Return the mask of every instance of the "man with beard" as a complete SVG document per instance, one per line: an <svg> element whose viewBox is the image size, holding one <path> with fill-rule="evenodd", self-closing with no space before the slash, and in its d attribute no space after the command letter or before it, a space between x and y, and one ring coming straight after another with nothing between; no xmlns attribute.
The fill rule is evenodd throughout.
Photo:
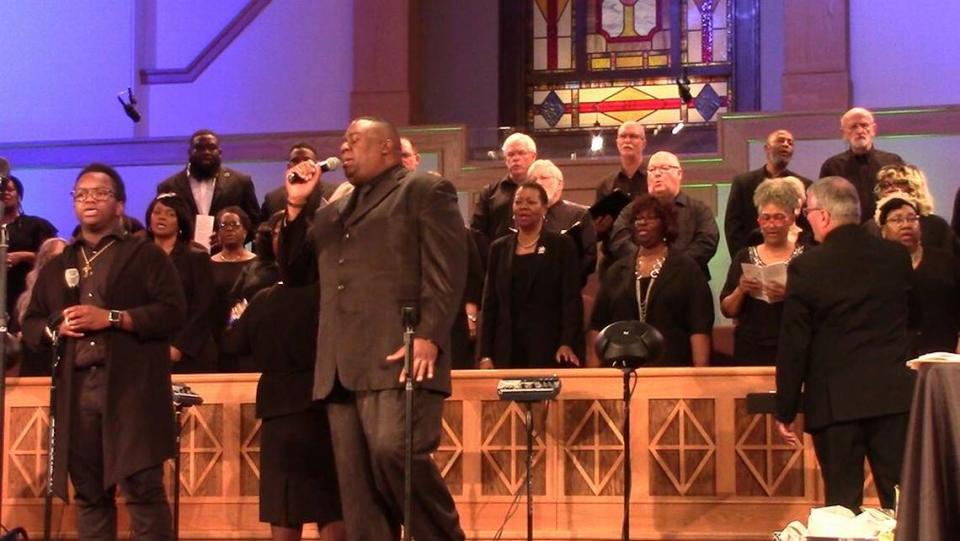
<svg viewBox="0 0 960 541"><path fill-rule="evenodd" d="M752 198L757 187L764 179L792 176L801 180L807 188L810 184L809 180L787 169L794 152L794 138L788 130L779 129L769 134L765 144L766 164L759 169L738 175L732 181L725 217L725 236L731 257L745 247L760 244L763 240L757 222L758 214Z"/></svg>
<svg viewBox="0 0 960 541"><path fill-rule="evenodd" d="M904 164L903 158L896 154L877 150L874 145L877 128L873 115L869 110L855 106L841 117L841 133L849 146L846 151L828 158L822 165L819 177L839 176L848 180L856 187L861 207L860 222L873 219L875 208L874 188L879 170L884 166L894 164Z"/></svg>
<svg viewBox="0 0 960 541"><path fill-rule="evenodd" d="M502 146L505 164L508 170L507 174L499 180L484 187L479 195L470 226L473 233L485 265L490 246L495 240L509 233L512 222L512 210L514 195L519 184L526 180L527 171L537 156L536 144L530 136L520 133L515 133L507 137Z"/></svg>
<svg viewBox="0 0 960 541"><path fill-rule="evenodd" d="M218 137L215 133L207 129L200 129L191 136L188 154L189 161L185 169L162 181L157 187L157 194L166 193L175 193L186 201L195 215L214 216L225 207L238 206L246 212L252 223L251 236L261 220L254 185L250 176L221 165L221 150Z"/></svg>

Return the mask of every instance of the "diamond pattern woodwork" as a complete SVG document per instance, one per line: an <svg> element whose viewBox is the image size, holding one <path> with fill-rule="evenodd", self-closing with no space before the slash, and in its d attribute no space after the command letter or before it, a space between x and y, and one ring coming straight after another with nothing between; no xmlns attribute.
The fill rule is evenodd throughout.
<svg viewBox="0 0 960 541"><path fill-rule="evenodd" d="M463 402L447 400L444 404L441 431L441 440L437 450L432 456L435 461L445 482L453 495L460 495L463 491L463 468L462 459L464 450L463 443Z"/></svg>
<svg viewBox="0 0 960 541"><path fill-rule="evenodd" d="M771 414L755 415L747 413L745 399L737 399L735 407L736 444L735 449L737 457L736 470L736 494L747 496L794 496L799 497L804 495L804 481L803 472L804 462L803 447L794 447L782 439L777 429L775 419Z"/></svg>
<svg viewBox="0 0 960 541"><path fill-rule="evenodd" d="M562 402L563 422L563 441L564 495L621 495L623 491L624 442L622 433L623 415L622 401L614 400L567 400Z"/></svg>
<svg viewBox="0 0 960 541"><path fill-rule="evenodd" d="M223 465L223 404L205 404L187 409L181 416L181 438L180 451L181 469L180 476L181 496L217 496L222 494L221 482Z"/></svg>
<svg viewBox="0 0 960 541"><path fill-rule="evenodd" d="M526 448L525 409L514 402L484 401L482 405L482 414L481 427L482 432L481 457L482 493L486 495L512 495L524 490L526 471ZM534 439L533 446L533 494L545 494L546 478L545 464L546 444L544 439L545 429L545 407L541 402L533 406Z"/></svg>
<svg viewBox="0 0 960 541"><path fill-rule="evenodd" d="M11 440L8 445L7 465L4 469L8 497L29 498L43 498L46 479L49 420L48 407L11 407L9 411L8 423Z"/></svg>
<svg viewBox="0 0 960 541"><path fill-rule="evenodd" d="M714 399L650 399L649 407L650 452L653 458L650 462L650 490L653 495L716 495L716 446L714 408Z"/></svg>

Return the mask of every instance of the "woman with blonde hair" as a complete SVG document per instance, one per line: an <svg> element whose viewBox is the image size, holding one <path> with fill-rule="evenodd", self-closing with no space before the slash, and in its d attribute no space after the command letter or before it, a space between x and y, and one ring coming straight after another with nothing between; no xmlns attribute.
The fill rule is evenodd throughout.
<svg viewBox="0 0 960 541"><path fill-rule="evenodd" d="M926 176L921 169L914 165L906 164L895 164L885 166L878 172L874 191L875 197L879 201L899 191L915 202L920 218L919 224L922 231L922 242L924 246L942 249L952 253L958 253L956 237L946 220L934 214L934 200L930 192ZM879 209L874 217L874 221L866 222L868 228L875 230L877 220L879 213Z"/></svg>

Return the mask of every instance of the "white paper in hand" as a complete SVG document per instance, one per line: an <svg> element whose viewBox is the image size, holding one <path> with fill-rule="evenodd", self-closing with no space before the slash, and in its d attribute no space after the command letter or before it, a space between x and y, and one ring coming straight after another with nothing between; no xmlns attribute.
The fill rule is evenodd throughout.
<svg viewBox="0 0 960 541"><path fill-rule="evenodd" d="M195 218L195 228L193 240L203 246L209 251L210 249L210 239L213 233L215 216L203 214L198 214Z"/></svg>

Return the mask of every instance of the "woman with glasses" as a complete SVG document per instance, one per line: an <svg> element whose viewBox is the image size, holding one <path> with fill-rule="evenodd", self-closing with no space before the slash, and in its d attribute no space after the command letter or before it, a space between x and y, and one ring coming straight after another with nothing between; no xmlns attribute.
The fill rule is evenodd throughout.
<svg viewBox="0 0 960 541"><path fill-rule="evenodd" d="M642 194L626 211L633 226L633 238L635 247L630 254L617 260L604 274L592 313L588 341L589 366L601 366L602 360L597 358L593 345L599 332L609 324L624 320L641 320L655 327L664 336L664 352L657 366L708 366L710 354L710 336L714 321L713 299L706 278L699 265L690 257L669 247L677 236L677 221L673 206L647 194Z"/></svg>
<svg viewBox="0 0 960 541"><path fill-rule="evenodd" d="M244 243L252 226L248 215L238 206L229 206L219 211L215 217L214 230L222 250L211 257L214 282L214 298L211 308L211 318L210 323L215 341L220 349L224 330L228 323L230 311L242 299L231 294L244 269L254 262L256 255L245 248ZM233 372L237 370L237 358L221 353L219 359L219 372Z"/></svg>
<svg viewBox="0 0 960 541"><path fill-rule="evenodd" d="M518 232L499 238L491 245L483 295L479 368L548 368L580 366L580 357L575 351L579 342L582 346L583 310L580 289L579 257L573 240L568 236L544 231L543 224L548 207L547 193L541 185L528 181L520 184L514 196L513 216Z"/></svg>
<svg viewBox="0 0 960 541"><path fill-rule="evenodd" d="M926 176L917 166L913 165L894 164L883 167L877 174L877 182L874 189L874 195L878 201L895 193L905 194L915 201L919 214L919 224L922 231L922 242L924 247L933 247L953 253L959 253L956 236L946 220L934 214L934 200L929 190ZM864 227L878 234L876 220L867 220Z"/></svg>
<svg viewBox="0 0 960 541"><path fill-rule="evenodd" d="M924 246L920 203L904 193L892 193L879 201L875 219L883 238L902 244L910 254L915 273L920 313L920 330L915 349L917 355L938 351L958 352L958 333L960 329L960 270L956 257L950 253L934 247Z"/></svg>
<svg viewBox="0 0 960 541"><path fill-rule="evenodd" d="M744 272L744 263L752 270L761 272L764 267L787 264L803 252L803 244L795 233L795 222L801 202L793 176L763 180L754 192L754 203L757 208L759 228L763 239L761 244L744 248L734 255L720 298L721 313L728 318L737 319L734 334L734 362L740 365L775 365L780 325L786 288L786 268L779 274L782 278L773 277L779 273L772 272L769 280L758 279L753 272Z"/></svg>
<svg viewBox="0 0 960 541"><path fill-rule="evenodd" d="M184 291L187 307L187 323L174 337L170 346L170 355L173 373L204 373L217 372L217 354L208 319L214 296L214 281L209 257L203 247L192 244L193 219L187 203L175 193L159 194L149 205L145 214L147 236L169 255L174 264Z"/></svg>

